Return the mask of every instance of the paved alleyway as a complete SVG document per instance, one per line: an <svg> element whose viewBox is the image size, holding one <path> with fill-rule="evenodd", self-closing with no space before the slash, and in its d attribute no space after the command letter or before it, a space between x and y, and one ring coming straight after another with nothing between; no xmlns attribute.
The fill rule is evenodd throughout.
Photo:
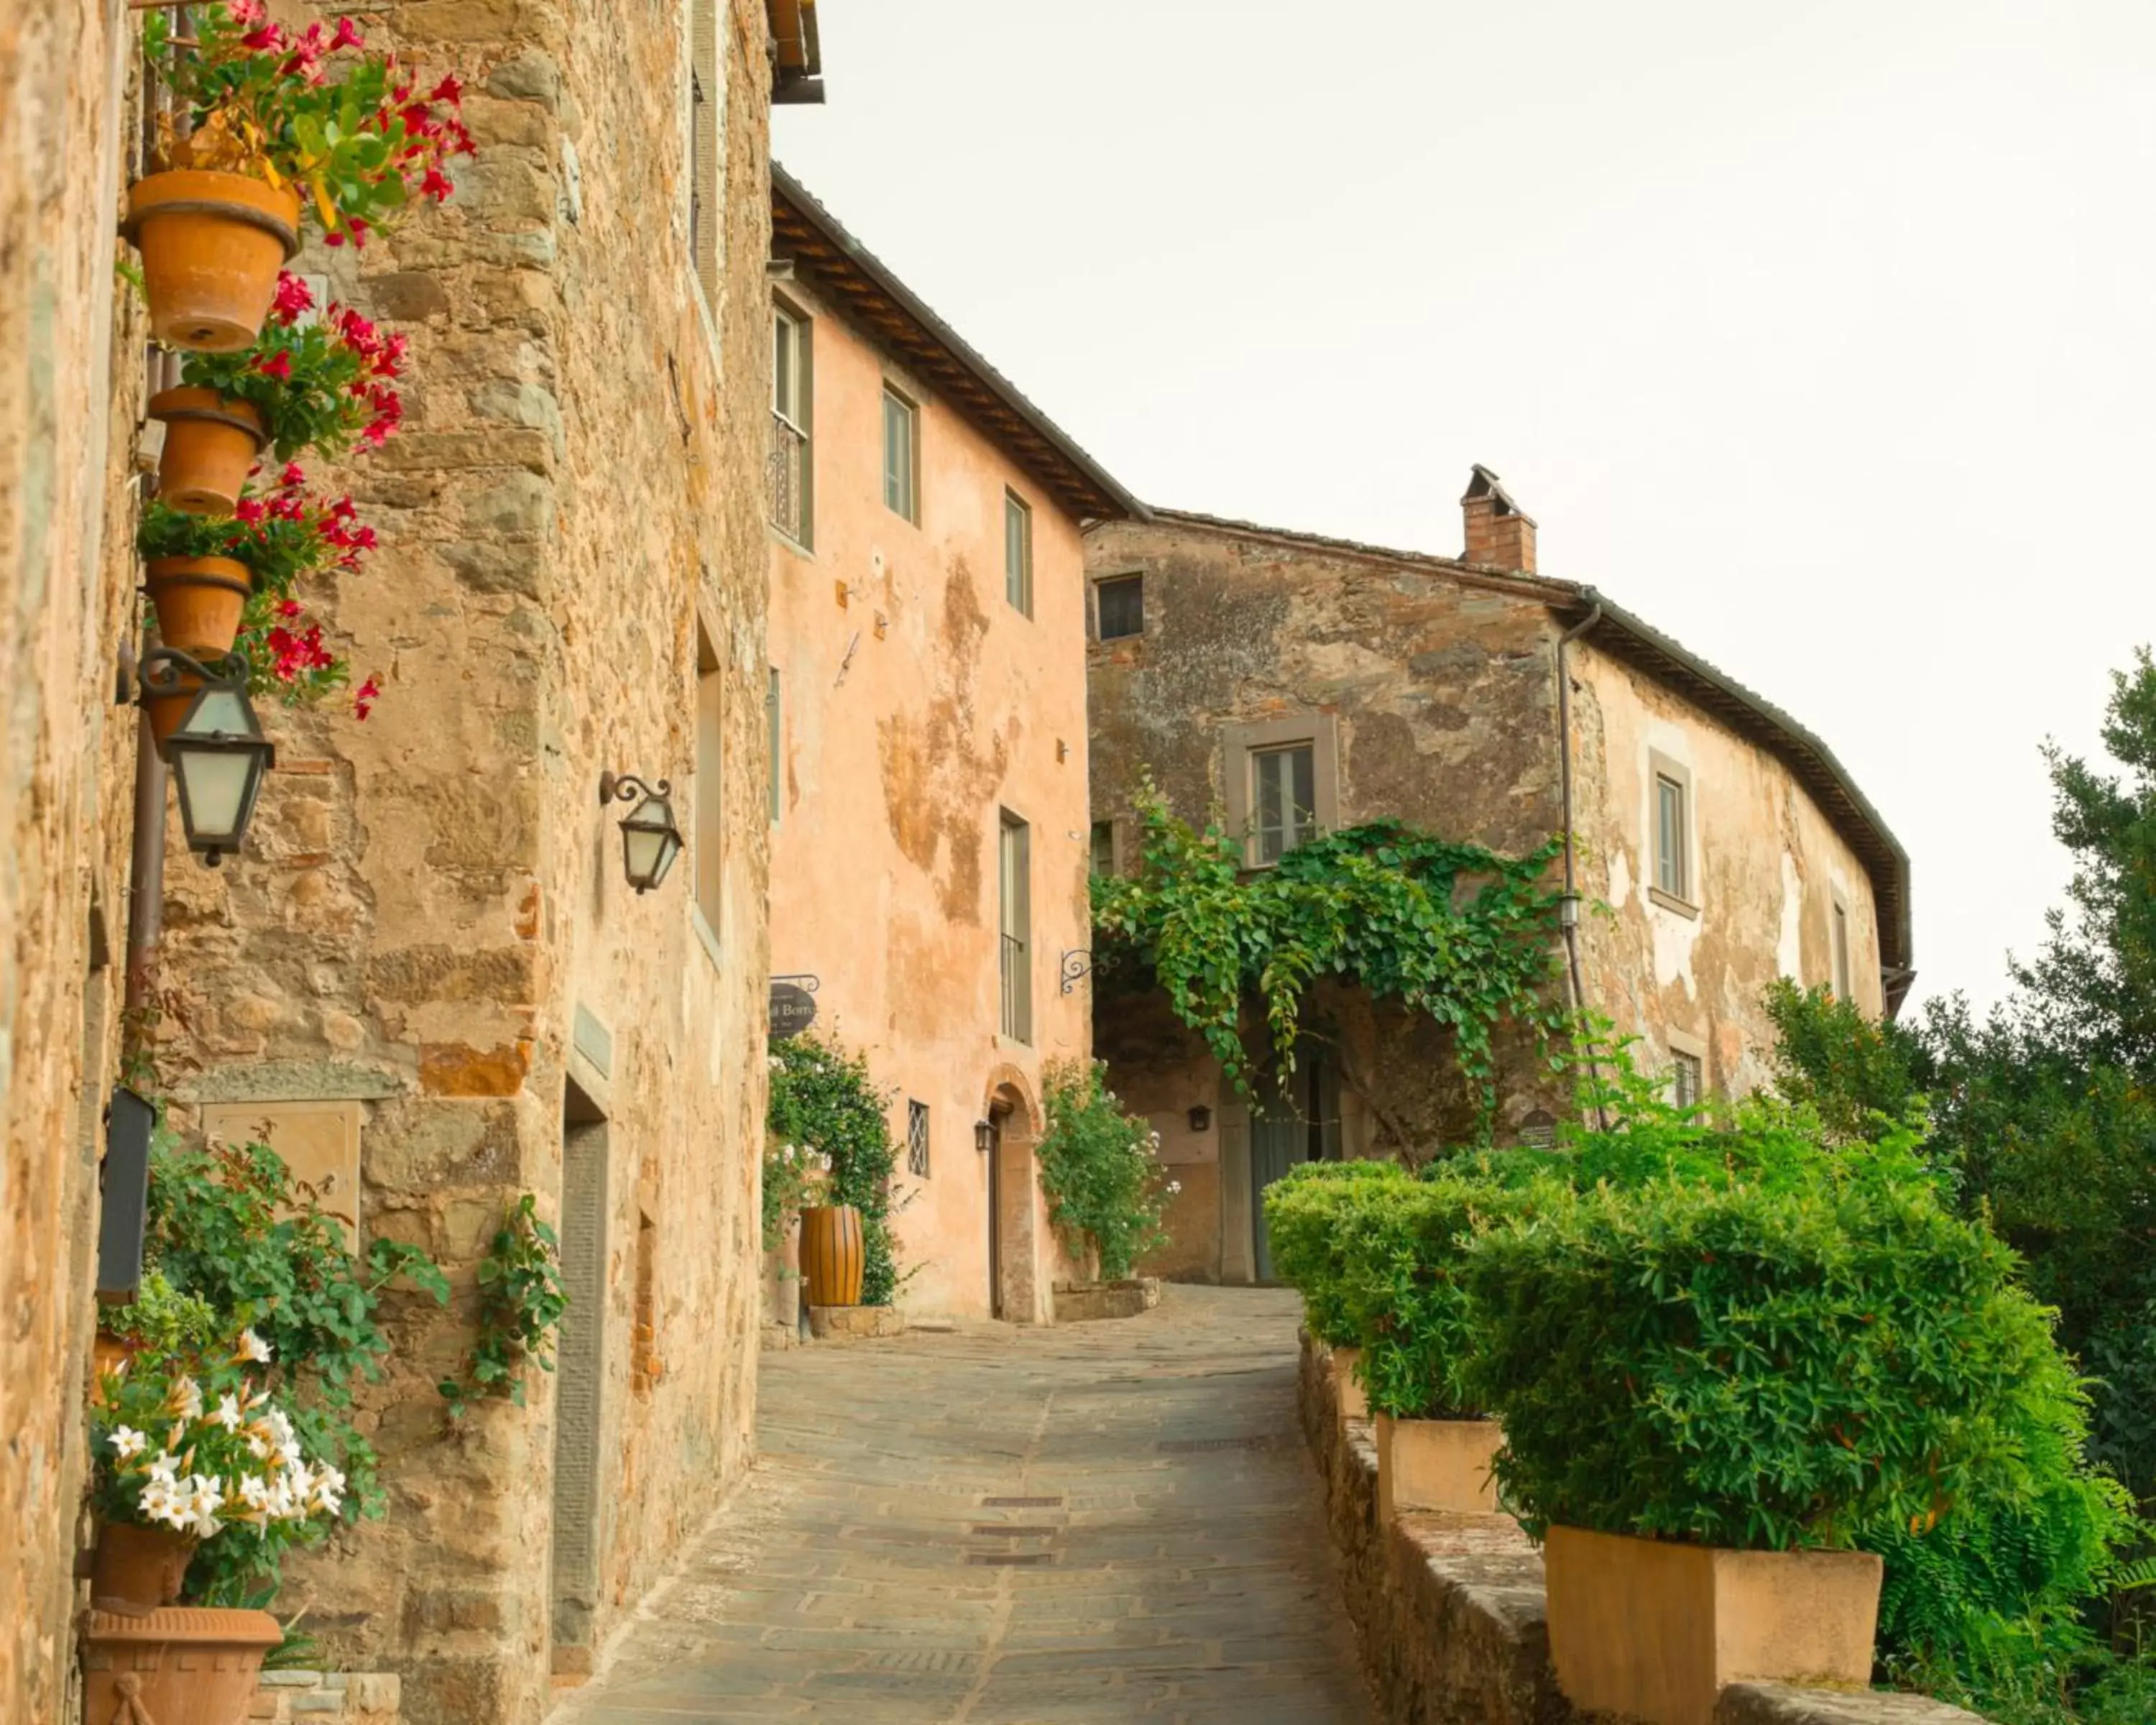
<svg viewBox="0 0 2156 1725"><path fill-rule="evenodd" d="M1296 1299L1277 1291L1170 1287L1161 1308L1138 1319L1039 1331L990 1326L764 1357L760 1462L752 1485L629 1633L610 1670L558 1710L557 1725L681 1725L681 1721L856 1721L877 1725L1365 1725L1369 1716L1294 1405Z"/></svg>

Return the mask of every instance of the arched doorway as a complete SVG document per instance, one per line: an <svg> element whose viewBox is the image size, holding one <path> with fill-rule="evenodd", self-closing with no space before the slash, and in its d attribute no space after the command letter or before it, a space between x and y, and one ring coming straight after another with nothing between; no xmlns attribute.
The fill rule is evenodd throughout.
<svg viewBox="0 0 2156 1725"><path fill-rule="evenodd" d="M1006 1067L992 1077L984 1111L986 1269L990 1314L1021 1324L1040 1322L1038 1189L1034 1150L1040 1133L1039 1115L1022 1076Z"/></svg>

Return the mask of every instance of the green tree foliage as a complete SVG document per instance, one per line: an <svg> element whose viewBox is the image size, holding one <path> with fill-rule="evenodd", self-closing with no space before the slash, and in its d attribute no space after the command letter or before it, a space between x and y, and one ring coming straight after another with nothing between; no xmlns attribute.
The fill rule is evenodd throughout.
<svg viewBox="0 0 2156 1725"><path fill-rule="evenodd" d="M1554 981L1557 899L1546 881L1556 842L1522 860L1439 838L1393 820L1366 824L1299 845L1268 870L1246 870L1242 845L1216 823L1199 831L1176 818L1149 781L1142 781L1136 800L1143 829L1141 870L1133 876L1097 876L1093 883L1096 950L1105 970L1127 966L1158 981L1181 1020L1199 1032L1237 1087L1246 1090L1252 1061L1241 1037L1245 1000L1261 1008L1274 1067L1283 1076L1294 1070L1303 997L1314 980L1331 975L1353 980L1374 998L1398 999L1451 1029L1458 1062L1487 1108L1494 1096L1493 1030L1509 1017L1547 1036L1564 1025Z"/></svg>
<svg viewBox="0 0 2156 1725"><path fill-rule="evenodd" d="M1047 1125L1034 1152L1054 1224L1085 1237L1098 1253L1100 1276L1112 1281L1129 1276L1135 1260L1164 1238L1158 1224L1172 1185L1163 1179L1154 1153L1153 1136L1144 1119L1123 1113L1104 1083L1101 1064L1067 1060L1050 1061L1043 1074L1043 1101Z"/></svg>
<svg viewBox="0 0 2156 1725"><path fill-rule="evenodd" d="M775 1044L772 1052L767 1127L781 1142L809 1147L831 1159L824 1203L855 1207L862 1215L865 1252L864 1304L889 1305L901 1281L890 1218L890 1182L897 1154L887 1120L888 1096L871 1081L865 1056L848 1051L834 1040L811 1033Z"/></svg>

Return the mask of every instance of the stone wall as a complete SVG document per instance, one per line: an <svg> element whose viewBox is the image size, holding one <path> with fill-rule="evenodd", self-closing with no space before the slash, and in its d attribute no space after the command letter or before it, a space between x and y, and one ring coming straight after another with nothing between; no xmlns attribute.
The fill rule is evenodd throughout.
<svg viewBox="0 0 2156 1725"><path fill-rule="evenodd" d="M326 1672L316 1671L282 1670L263 1672L246 1716L250 1722L276 1722L276 1725L398 1725L402 1717L401 1680L396 1674Z"/></svg>
<svg viewBox="0 0 2156 1725"><path fill-rule="evenodd" d="M117 652L132 623L133 433L141 400L141 320L116 276L117 201L133 157L135 64L120 0L12 0L0 24L0 1399L6 1403L0 1479L0 1718L44 1721L64 1718L74 1670L69 1631L85 1452L83 1411L93 1312L91 1255L102 1102L116 1067L135 720L112 706Z"/></svg>
<svg viewBox="0 0 2156 1725"><path fill-rule="evenodd" d="M1387 1526L1378 1517L1376 1451L1368 1420L1342 1420L1326 1350L1305 1334L1297 1391L1301 1423L1322 1481L1328 1522L1363 1663L1386 1725L1595 1725L1565 1698L1550 1663L1541 1555L1510 1517L1402 1512ZM1717 1703L1715 1725L1984 1725L1976 1716L1919 1696L1852 1693L1749 1681L1725 1687Z"/></svg>
<svg viewBox="0 0 2156 1725"><path fill-rule="evenodd" d="M693 109L686 8L587 0L395 0L364 18L428 82L455 73L480 154L458 165L456 195L357 252L315 248L300 260L337 296L410 336L404 430L341 472L382 543L323 608L357 674L380 676L381 702L363 725L336 703L271 718L279 752L246 854L221 870L174 876L160 1071L188 1118L356 1162L335 1171L356 1199L360 1235L422 1244L448 1268L457 1295L447 1314L413 1293L391 1296L396 1355L362 1420L383 1456L388 1514L290 1567L285 1597L340 1660L401 1674L404 1717L416 1722L537 1720L558 1673L572 1681L751 1455L756 1363L757 1159L764 1094L765 672L762 487L767 373L767 62L762 8L720 0ZM527 1189L562 1231L573 1303L557 1373L528 1373L528 1406L486 1401L451 1432L434 1382L462 1364L477 1310L473 1272L506 1205ZM690 848L658 891L637 896L624 880L619 805L600 806L604 770L667 780ZM706 295L690 252L691 121L722 196L698 208L716 294Z"/></svg>

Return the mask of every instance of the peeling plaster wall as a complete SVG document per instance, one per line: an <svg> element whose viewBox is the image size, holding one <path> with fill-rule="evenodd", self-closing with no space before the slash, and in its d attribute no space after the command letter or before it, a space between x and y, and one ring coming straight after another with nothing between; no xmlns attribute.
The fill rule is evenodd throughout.
<svg viewBox="0 0 2156 1725"><path fill-rule="evenodd" d="M533 1722L655 1579L752 1453L757 1311L757 1179L765 1088L763 418L768 394L767 26L754 0L719 0L717 85L705 80L720 182L716 291L706 300L690 256L686 110L690 36L682 8L572 0L398 0L365 20L429 80L454 70L480 147L449 203L359 252L313 249L297 267L328 274L332 293L410 335L404 432L342 472L382 545L324 608L357 674L379 673L384 694L364 726L336 703L273 717L279 754L246 855L218 873L175 869L161 1068L177 1097L294 1130L280 1104L342 1101L357 1109L360 1231L422 1243L451 1273L453 1308L393 1295L388 1311L398 1353L364 1416L384 1460L389 1513L288 1569L287 1604L312 1599L308 1626L350 1664L401 1673L407 1720ZM434 1381L461 1364L476 1313L473 1271L507 1204L530 1189L549 1220L565 1218L564 1113L573 1084L581 1111L605 1116L585 1226L606 1235L578 1312L599 1317L589 1375L530 1373L528 1406L487 1402L448 1435ZM659 890L639 897L624 882L618 819L597 793L605 769L670 780L690 847ZM587 1480L593 1544L588 1585L552 1589L557 1476ZM699 769L698 625L719 660L719 760ZM694 909L700 850L720 848L716 929ZM695 832L701 771L720 775L716 835Z"/></svg>
<svg viewBox="0 0 2156 1725"><path fill-rule="evenodd" d="M70 1628L80 1591L74 1579L86 1455L84 1409L95 1310L93 1249L101 1105L116 1070L135 719L112 706L116 653L133 620L133 442L141 400L142 320L115 276L118 198L131 167L136 69L128 15L116 0L13 0L0 18L0 836L8 861L0 870L0 1508L10 1535L0 1552L0 1718L44 1721L67 1717L75 1673Z"/></svg>
<svg viewBox="0 0 2156 1725"><path fill-rule="evenodd" d="M1021 1140L1038 1129L1042 1065L1088 1051L1087 994L1060 991L1059 955L1088 945L1083 554L1078 526L1001 449L845 321L806 273L783 286L787 305L810 321L813 364L814 551L771 532L772 659L783 685L780 814L772 836L772 968L818 976L818 1027L867 1055L875 1081L892 1089L891 1132L904 1146L909 1097L930 1106L931 1173L912 1178L901 1153L893 1188L906 1309L978 1317L988 1311L988 1172L973 1132L998 1085L1022 1101L1005 1148L1006 1315L1045 1322L1052 1283L1077 1269L1055 1239ZM999 1035L998 823L1004 809L1030 824L1033 1036L1029 1047ZM886 377L918 404L919 526L886 507L882 490L882 392ZM1007 486L1033 508L1033 615L1007 603L1003 517Z"/></svg>

